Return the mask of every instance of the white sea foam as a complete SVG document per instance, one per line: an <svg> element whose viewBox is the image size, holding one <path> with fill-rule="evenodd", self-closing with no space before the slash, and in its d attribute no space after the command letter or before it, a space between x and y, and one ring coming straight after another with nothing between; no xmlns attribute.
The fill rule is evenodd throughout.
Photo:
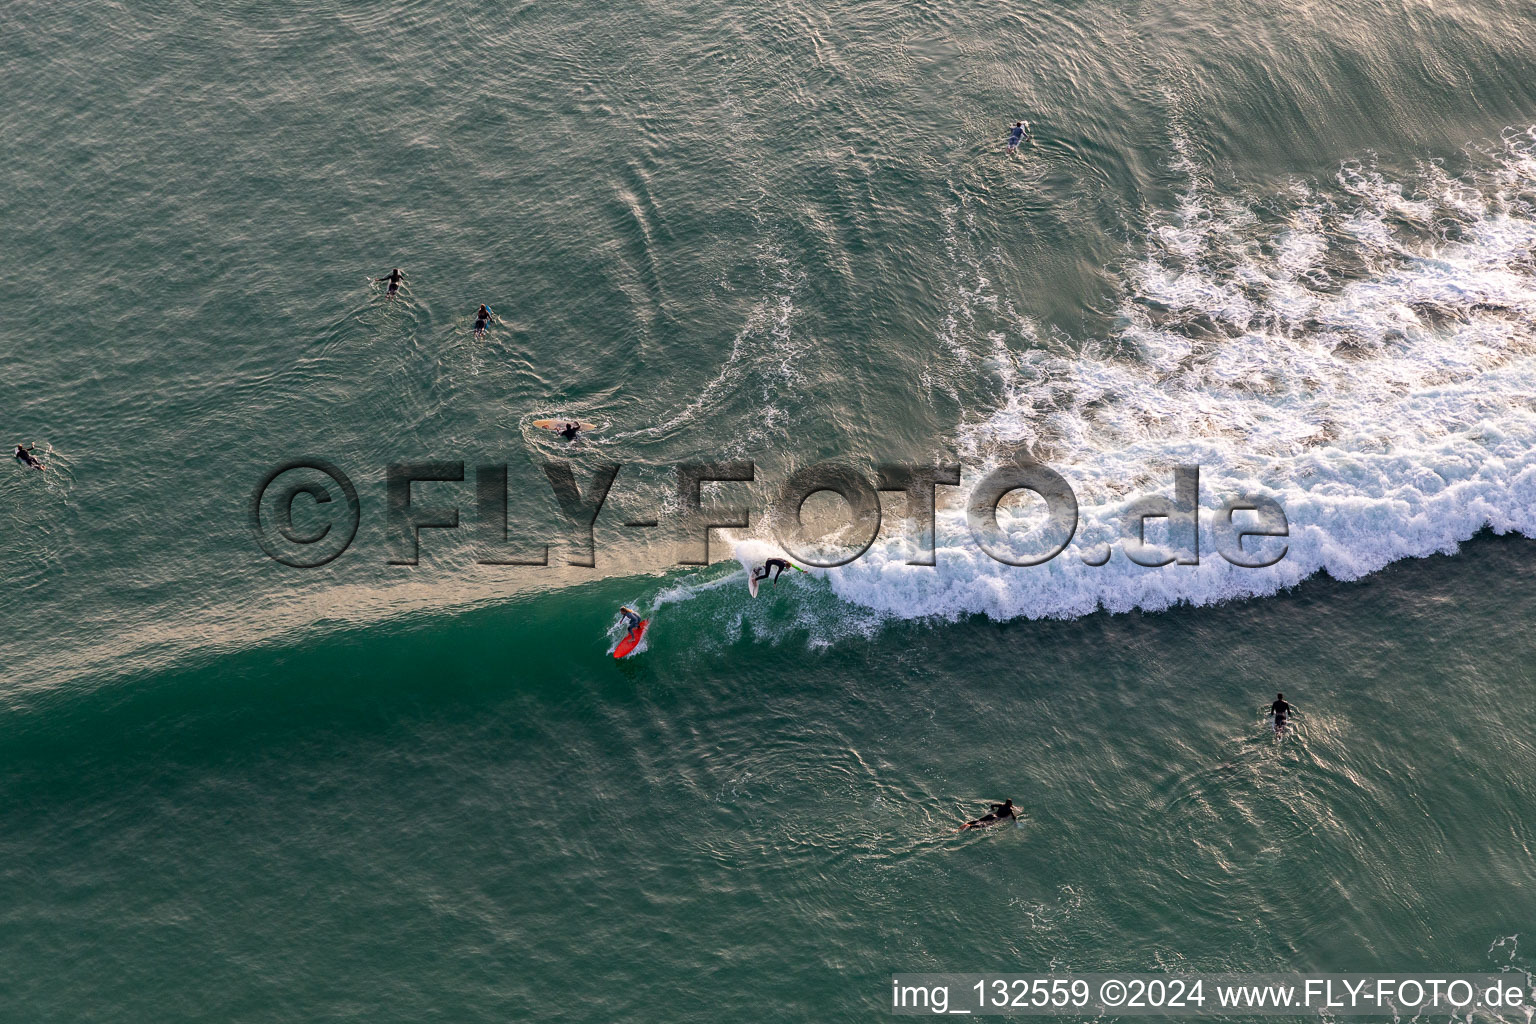
<svg viewBox="0 0 1536 1024"><path fill-rule="evenodd" d="M1513 139L1488 173L1459 180L1432 166L1404 182L1352 164L1327 189L1300 187L1247 204L1216 198L1197 172L1175 210L1148 230L1145 258L1129 269L1119 335L1080 354L1015 358L991 336L964 337L971 309L998 303L975 256L957 258L956 312L941 325L940 345L959 354L1002 348L1002 393L987 417L962 425L957 447L984 464L965 476L968 490L1005 447L1027 446L1070 480L1081 506L1081 526L1067 551L1044 567L1014 568L990 559L971 539L960 508L939 513L938 568L907 565L904 543L882 541L856 562L828 573L835 594L854 604L901 616L1061 617L1271 594L1319 571L1352 580L1402 558L1449 551L1484 527L1536 536L1536 234L1536 160L1529 135ZM1119 519L1130 501L1144 493L1172 494L1173 465L1201 467L1201 564L1145 568L1126 558ZM1234 567L1217 554L1210 526L1224 499L1237 494L1263 494L1280 502L1291 526L1286 557L1265 570ZM1042 517L1004 511L1003 526L1022 542ZM1107 565L1089 566L1082 555L1108 542L1117 549Z"/></svg>

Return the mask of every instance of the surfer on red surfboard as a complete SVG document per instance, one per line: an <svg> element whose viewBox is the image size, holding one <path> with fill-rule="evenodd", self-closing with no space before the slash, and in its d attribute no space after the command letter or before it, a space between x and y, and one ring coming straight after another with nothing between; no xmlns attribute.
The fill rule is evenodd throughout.
<svg viewBox="0 0 1536 1024"><path fill-rule="evenodd" d="M621 617L628 629L628 639L634 639L637 635L636 631L642 621L640 615L634 610L626 606L622 606L620 610Z"/></svg>
<svg viewBox="0 0 1536 1024"><path fill-rule="evenodd" d="M617 659L627 658L634 653L646 632L648 620L642 619L637 611L627 606L622 606L620 610L622 624L627 627L627 634L612 650L613 657Z"/></svg>

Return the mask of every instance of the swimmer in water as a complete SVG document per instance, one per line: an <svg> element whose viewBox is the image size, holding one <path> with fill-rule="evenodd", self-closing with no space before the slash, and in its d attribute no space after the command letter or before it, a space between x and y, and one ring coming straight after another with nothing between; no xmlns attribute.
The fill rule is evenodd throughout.
<svg viewBox="0 0 1536 1024"><path fill-rule="evenodd" d="M568 441L575 439L578 435L582 426L579 421L566 421L557 433Z"/></svg>
<svg viewBox="0 0 1536 1024"><path fill-rule="evenodd" d="M989 805L991 809L989 814L965 823L956 831L961 831L982 828L1004 820L1017 818L1016 810L1010 797L1002 804L993 803Z"/></svg>
<svg viewBox="0 0 1536 1024"><path fill-rule="evenodd" d="M786 559L772 558L767 560L763 566L753 572L753 580L758 583L768 578L772 572L772 582L776 586L777 580L783 571L794 567Z"/></svg>
<svg viewBox="0 0 1536 1024"><path fill-rule="evenodd" d="M387 296L392 297L396 294L403 279L403 272L397 267L392 269L390 274L379 278L373 279L377 282L388 282Z"/></svg>
<svg viewBox="0 0 1536 1024"><path fill-rule="evenodd" d="M47 467L32 454L36 446L24 447L18 443L13 456L25 466L39 470L43 470Z"/></svg>
<svg viewBox="0 0 1536 1024"><path fill-rule="evenodd" d="M485 304L481 304L477 312L474 327L474 333L477 338L483 336L488 325L494 315Z"/></svg>
<svg viewBox="0 0 1536 1024"><path fill-rule="evenodd" d="M627 638L634 639L636 630L642 621L640 615L634 610L626 606L622 606L620 610L621 617L628 630Z"/></svg>

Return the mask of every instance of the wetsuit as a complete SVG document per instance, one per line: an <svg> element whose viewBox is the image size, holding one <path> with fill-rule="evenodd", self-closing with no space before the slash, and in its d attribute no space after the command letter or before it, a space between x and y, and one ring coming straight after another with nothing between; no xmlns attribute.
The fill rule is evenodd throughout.
<svg viewBox="0 0 1536 1024"><path fill-rule="evenodd" d="M392 270L391 274L375 280L382 282L389 281L387 294L391 296L395 295L403 278L403 274L397 268Z"/></svg>
<svg viewBox="0 0 1536 1024"><path fill-rule="evenodd" d="M482 305L477 313L477 318L474 325L474 331L477 335L483 333L487 326L490 318L492 314L486 306Z"/></svg>
<svg viewBox="0 0 1536 1024"><path fill-rule="evenodd" d="M1017 149L1023 139L1025 132L1025 128L1022 123L1014 126L1011 131L1007 148L1011 151Z"/></svg>
<svg viewBox="0 0 1536 1024"><path fill-rule="evenodd" d="M30 450L18 445L14 454L14 457L25 465L32 468L43 469L43 464L32 455Z"/></svg>
<svg viewBox="0 0 1536 1024"><path fill-rule="evenodd" d="M626 607L621 610L621 615L630 635L633 635L635 629L640 625L641 619L639 615Z"/></svg>
<svg viewBox="0 0 1536 1024"><path fill-rule="evenodd" d="M572 421L566 423L558 433L567 440L574 440L580 430L580 422Z"/></svg>
<svg viewBox="0 0 1536 1024"><path fill-rule="evenodd" d="M787 560L774 558L767 560L763 566L754 573L754 579L760 581L768 578L772 571L772 582L776 585L777 580L784 570L793 567Z"/></svg>
<svg viewBox="0 0 1536 1024"><path fill-rule="evenodd" d="M990 804L991 813L969 822L962 826L962 830L982 827L1004 819L1013 819L1017 816L1010 800L1003 804Z"/></svg>
<svg viewBox="0 0 1536 1024"><path fill-rule="evenodd" d="M1277 732L1283 730L1287 722L1287 717L1291 710L1291 705L1282 699L1278 699L1271 704L1271 710L1274 716L1274 725Z"/></svg>

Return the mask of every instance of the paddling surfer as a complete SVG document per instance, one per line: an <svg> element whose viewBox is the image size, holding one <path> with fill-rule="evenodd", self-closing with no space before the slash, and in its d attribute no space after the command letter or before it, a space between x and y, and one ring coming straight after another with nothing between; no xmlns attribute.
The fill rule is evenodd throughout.
<svg viewBox="0 0 1536 1024"><path fill-rule="evenodd" d="M403 272L397 267L392 269L391 274L374 279L377 282L388 282L387 295L389 298L395 296L403 280Z"/></svg>
<svg viewBox="0 0 1536 1024"><path fill-rule="evenodd" d="M1016 153L1021 143L1028 136L1028 127L1027 122L1021 120L1016 122L1010 132L1007 145L1007 151L1010 155Z"/></svg>
<svg viewBox="0 0 1536 1024"><path fill-rule="evenodd" d="M1017 819L1016 809L1010 797L1003 804L993 803L989 805L991 809L989 814L965 823L957 831L971 830L985 827L1004 820Z"/></svg>
<svg viewBox="0 0 1536 1024"><path fill-rule="evenodd" d="M1283 693L1277 693L1277 699L1269 706L1274 718L1274 732L1278 735L1283 734L1286 728L1288 716L1293 709L1289 703L1284 700Z"/></svg>
<svg viewBox="0 0 1536 1024"><path fill-rule="evenodd" d="M35 445L26 448L19 444L15 447L14 457L24 465L30 468L41 470L46 469L45 464L38 460L32 453L35 449Z"/></svg>

